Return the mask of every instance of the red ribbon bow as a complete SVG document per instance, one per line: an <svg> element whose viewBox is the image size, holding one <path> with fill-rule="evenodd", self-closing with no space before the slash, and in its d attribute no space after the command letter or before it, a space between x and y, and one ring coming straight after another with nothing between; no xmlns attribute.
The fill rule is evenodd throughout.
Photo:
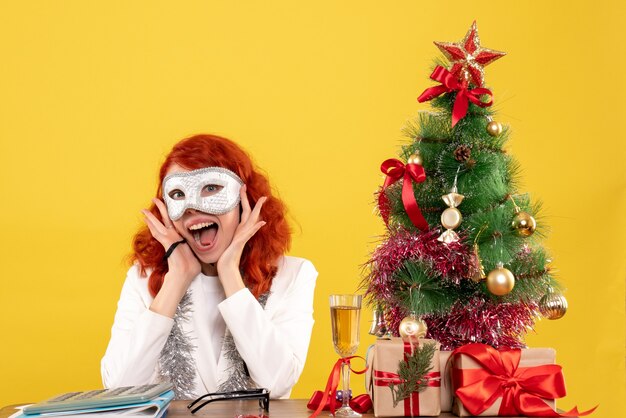
<svg viewBox="0 0 626 418"><path fill-rule="evenodd" d="M381 171L387 176L383 185L382 191L379 194L379 208L386 225L388 224L389 212L387 199L384 191L389 186L403 177L402 199L404 207L410 219L415 226L424 232L429 229L429 225L423 216L415 198L413 190L412 182L421 183L426 180L426 175L424 169L421 165L409 163L405 165L400 161L396 159L387 159L381 165Z"/></svg>
<svg viewBox="0 0 626 418"><path fill-rule="evenodd" d="M476 88L469 90L467 81L459 82L456 76L450 73L445 67L437 66L430 77L432 80L440 82L440 85L431 87L425 90L418 98L419 103L427 101L439 96L442 94L456 91L457 93L452 113L452 128L460 120L466 116L470 101L474 104L480 107L487 107L492 105L493 101L491 99L492 93L489 89L483 88ZM480 100L480 95L487 95L491 98L489 102L484 102Z"/></svg>
<svg viewBox="0 0 626 418"><path fill-rule="evenodd" d="M580 413L576 407L569 411L561 414L553 410L542 399L554 399L564 397L566 392L561 366L551 364L532 367L518 367L521 356L521 350L517 349L503 350L497 350L490 346L482 344L468 344L457 349L452 353L452 357L459 354L467 355L481 365L482 369L461 369L453 368L452 378L453 385L456 389L455 394L471 415L479 415L490 407L501 396L502 400L498 416L530 416L553 417L583 416L592 413L596 408Z"/></svg>
<svg viewBox="0 0 626 418"><path fill-rule="evenodd" d="M350 365L350 359L357 358L364 359L359 356L352 356L338 359L334 365L329 376L325 390L320 399L316 396L316 391L312 396L307 406L310 409L316 409L308 418L315 418L326 406L334 417L336 403L331 400L336 400L336 392L340 378L342 364L346 364ZM359 403L363 403L363 407L367 406L367 400L369 400L369 405L365 412L371 407L371 402L368 395L366 399L359 396L353 399L353 402L359 399ZM351 371L356 374L362 374L366 372L367 368L359 371L354 370L349 366ZM349 405L356 410L351 404Z"/></svg>

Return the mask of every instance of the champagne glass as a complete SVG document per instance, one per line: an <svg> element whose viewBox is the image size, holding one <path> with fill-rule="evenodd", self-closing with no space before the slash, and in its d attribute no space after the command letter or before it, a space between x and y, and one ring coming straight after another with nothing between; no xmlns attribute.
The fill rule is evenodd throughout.
<svg viewBox="0 0 626 418"><path fill-rule="evenodd" d="M331 322L334 347L337 353L343 358L351 356L356 353L359 343L359 323L362 295L330 295ZM361 417L362 415L351 409L349 405L349 386L350 368L349 363L342 364L343 386L342 406L334 414L339 417Z"/></svg>

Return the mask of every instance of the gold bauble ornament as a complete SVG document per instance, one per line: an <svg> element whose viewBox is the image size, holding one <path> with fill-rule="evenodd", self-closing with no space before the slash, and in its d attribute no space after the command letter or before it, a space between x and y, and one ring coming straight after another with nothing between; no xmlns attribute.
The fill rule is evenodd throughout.
<svg viewBox="0 0 626 418"><path fill-rule="evenodd" d="M456 207L452 207L444 210L441 216L441 222L444 227L448 229L454 229L460 225L462 220L462 216L460 211Z"/></svg>
<svg viewBox="0 0 626 418"><path fill-rule="evenodd" d="M533 234L535 230L537 225L535 219L531 215L527 213L522 211L518 211L514 217L512 221L512 227L516 234L522 237L527 237Z"/></svg>
<svg viewBox="0 0 626 418"><path fill-rule="evenodd" d="M489 135L493 136L494 137L499 136L502 132L503 129L501 124L498 122L491 120L487 125L486 129Z"/></svg>
<svg viewBox="0 0 626 418"><path fill-rule="evenodd" d="M408 164L412 164L421 165L423 164L423 160L421 154L420 156L419 151L416 151L416 152L410 155L407 161Z"/></svg>
<svg viewBox="0 0 626 418"><path fill-rule="evenodd" d="M398 329L399 331L399 335L404 338L424 338L427 333L427 325L421 318L417 318L412 315L404 318L401 322Z"/></svg>
<svg viewBox="0 0 626 418"><path fill-rule="evenodd" d="M540 311L544 317L548 319L553 320L559 319L563 317L567 311L568 305L566 298L561 294L550 289L549 289L547 293L540 299L539 303L539 307Z"/></svg>
<svg viewBox="0 0 626 418"><path fill-rule="evenodd" d="M498 263L495 269L489 272L486 279L488 291L497 296L502 296L510 293L513 288L515 284L515 278L512 272L508 269L504 268L502 263Z"/></svg>

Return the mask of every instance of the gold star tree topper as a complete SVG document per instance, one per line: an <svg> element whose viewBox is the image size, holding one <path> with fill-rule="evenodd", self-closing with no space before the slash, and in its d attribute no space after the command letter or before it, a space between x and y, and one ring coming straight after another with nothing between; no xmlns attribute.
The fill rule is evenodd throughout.
<svg viewBox="0 0 626 418"><path fill-rule="evenodd" d="M449 72L455 75L461 80L471 81L476 87L482 87L484 82L484 66L485 66L507 54L506 53L481 47L476 22L475 20L463 39L457 43L442 42L434 41L435 44L453 65Z"/></svg>

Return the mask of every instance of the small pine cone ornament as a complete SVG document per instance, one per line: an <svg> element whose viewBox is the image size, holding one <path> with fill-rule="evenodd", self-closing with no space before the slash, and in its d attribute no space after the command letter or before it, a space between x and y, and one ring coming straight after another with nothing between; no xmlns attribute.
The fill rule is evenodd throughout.
<svg viewBox="0 0 626 418"><path fill-rule="evenodd" d="M453 153L454 157L457 161L461 163L466 163L469 159L470 161L471 153L471 147L470 147L466 145L459 145L454 151Z"/></svg>

